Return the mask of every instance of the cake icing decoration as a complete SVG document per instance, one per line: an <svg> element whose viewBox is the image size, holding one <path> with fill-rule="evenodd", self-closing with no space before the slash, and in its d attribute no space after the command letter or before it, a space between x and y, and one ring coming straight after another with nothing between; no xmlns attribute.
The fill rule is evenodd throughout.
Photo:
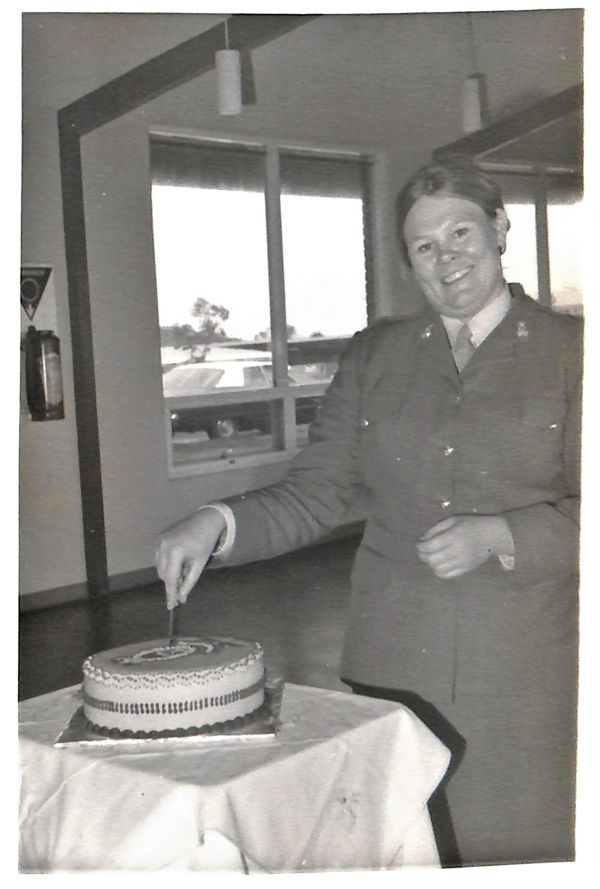
<svg viewBox="0 0 600 889"><path fill-rule="evenodd" d="M230 638L210 638L182 637L171 644L164 639L124 646L90 656L83 662L83 708L89 723L103 731L145 733L186 731L200 726L204 728L249 717L263 706L265 699L265 675L262 646L255 642Z"/></svg>

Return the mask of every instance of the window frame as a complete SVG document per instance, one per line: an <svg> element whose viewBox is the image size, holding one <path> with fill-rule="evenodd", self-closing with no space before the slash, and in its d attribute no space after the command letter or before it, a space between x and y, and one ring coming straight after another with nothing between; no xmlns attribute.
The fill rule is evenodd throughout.
<svg viewBox="0 0 600 889"><path fill-rule="evenodd" d="M308 396L323 396L328 386L328 382L299 384L288 381L288 349L281 207L280 154L291 151L305 157L353 160L361 164L363 203L363 236L367 325L376 316L377 288L380 276L378 267L383 267L376 238L379 209L377 196L381 193L384 161L382 153L372 148L320 146L283 140L191 130L187 128L154 126L148 132L148 147L153 139L218 146L242 147L258 150L264 155L264 175L269 301L273 384L270 388L227 390L200 395L163 397L169 478L178 478L199 475L212 475L218 472L288 462L301 448L297 438L296 400ZM178 406L199 407L233 404L253 404L259 402L279 402L282 406L282 426L273 430L274 450L250 455L237 455L229 451L225 439L223 449L218 458L180 464L174 463L174 449L171 427L171 411ZM349 337L338 339L341 346ZM150 187L152 183L152 173L150 169Z"/></svg>
<svg viewBox="0 0 600 889"><path fill-rule="evenodd" d="M562 180L579 187L583 198L583 183L582 176L572 169L554 168L534 163L525 163L513 164L478 160L476 163L479 168L500 178L515 174L531 181L531 201L535 211L535 234L538 293L538 301L542 305L552 309L552 285L550 259L549 228L548 209L550 188L552 181Z"/></svg>

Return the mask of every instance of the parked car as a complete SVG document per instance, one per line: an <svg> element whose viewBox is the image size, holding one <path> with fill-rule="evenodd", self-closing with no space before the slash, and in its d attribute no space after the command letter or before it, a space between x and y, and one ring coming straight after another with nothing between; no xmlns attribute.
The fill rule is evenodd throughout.
<svg viewBox="0 0 600 889"><path fill-rule="evenodd" d="M232 361L187 363L172 367L163 374L163 393L166 398L199 395L225 390L231 391L237 389L247 392L272 387L272 364L260 361L230 360ZM253 403L243 402L239 404L219 404L199 406L180 405L171 410L171 424L173 432L186 432L205 431L210 438L228 438L241 431L256 430L266 433L272 429L272 412L277 409L277 401L259 401ZM293 381L302 384L313 382L328 382L330 378L329 368L325 369L318 365L290 366L289 373ZM316 416L321 397L312 395L296 398L296 423L301 424L311 423Z"/></svg>

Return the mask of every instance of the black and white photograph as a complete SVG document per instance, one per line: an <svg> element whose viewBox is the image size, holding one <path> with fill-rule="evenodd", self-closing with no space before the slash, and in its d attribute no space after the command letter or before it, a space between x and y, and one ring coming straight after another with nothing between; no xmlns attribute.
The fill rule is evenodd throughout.
<svg viewBox="0 0 600 889"><path fill-rule="evenodd" d="M372 880L403 886L519 885L587 889L600 877L598 850L590 855L590 804L598 806L598 769L586 765L595 748L586 641L594 638L598 597L583 558L593 552L589 504L594 304L587 271L599 218L590 208L592 17L586 4L466 4L397 4L392 8L231 8L129 4L115 7L37 4L12 15L10 35L20 50L4 73L17 92L20 150L14 171L20 276L20 338L13 387L19 394L15 474L18 502L14 588L18 587L18 731L8 771L16 773L12 878L23 885L77 885L190 886L206 878Z"/></svg>

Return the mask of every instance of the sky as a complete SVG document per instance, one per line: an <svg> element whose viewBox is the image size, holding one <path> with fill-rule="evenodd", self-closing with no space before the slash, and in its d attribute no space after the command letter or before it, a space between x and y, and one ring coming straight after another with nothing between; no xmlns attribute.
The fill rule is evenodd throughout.
<svg viewBox="0 0 600 889"><path fill-rule="evenodd" d="M152 193L154 234L160 326L195 322L190 313L195 300L199 296L230 310L230 316L223 326L229 336L248 340L269 327L269 296L264 199L260 193L161 186L155 186ZM326 336L348 335L366 325L366 308L361 199L283 195L282 200L282 221L286 286L287 321L302 338L318 332Z"/></svg>

